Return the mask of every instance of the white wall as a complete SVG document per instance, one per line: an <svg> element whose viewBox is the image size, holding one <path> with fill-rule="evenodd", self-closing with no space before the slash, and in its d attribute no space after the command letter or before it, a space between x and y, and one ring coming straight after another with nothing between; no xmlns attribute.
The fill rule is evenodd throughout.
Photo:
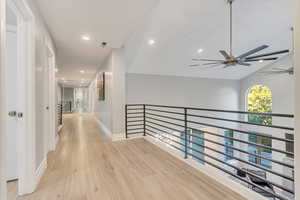
<svg viewBox="0 0 300 200"><path fill-rule="evenodd" d="M124 54L124 49L114 49L110 55L102 65L100 68L99 72L95 78L91 83L89 87L90 94L89 96L94 99L90 101L90 107L104 130L108 134L114 139L123 138L125 135L125 121L124 123L125 115L125 70L126 68ZM103 72L105 72L105 101L98 101L97 81L97 77Z"/></svg>
<svg viewBox="0 0 300 200"><path fill-rule="evenodd" d="M211 79L195 78L183 77L150 75L134 74L126 74L126 93L127 95L126 100L127 104L132 104L139 103L181 106L200 107L218 109L228 109L239 110L239 82L232 80Z"/></svg>

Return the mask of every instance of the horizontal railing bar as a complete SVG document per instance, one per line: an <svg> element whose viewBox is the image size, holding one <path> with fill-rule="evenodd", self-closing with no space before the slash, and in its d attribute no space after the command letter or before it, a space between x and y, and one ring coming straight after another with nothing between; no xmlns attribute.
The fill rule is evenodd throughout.
<svg viewBox="0 0 300 200"><path fill-rule="evenodd" d="M232 137L225 136L221 135L208 131L205 130L205 131L190 127L187 128L191 129L196 130L207 133L208 134L213 135L219 137L230 139L238 142L250 145L260 147L266 149L267 149L278 152L284 154L294 155L294 153L284 151L270 147L263 145L255 143L249 142L239 139Z"/></svg>
<svg viewBox="0 0 300 200"><path fill-rule="evenodd" d="M144 128L136 128L132 129L127 129L127 131L131 131L142 130Z"/></svg>
<svg viewBox="0 0 300 200"><path fill-rule="evenodd" d="M213 127L220 128L228 130L233 130L233 131L249 135L249 134L253 135L253 134L268 138L270 138L276 140L287 142L289 142L293 143L295 141L283 138L276 137L272 136L268 136L267 134L261 133L253 133L246 131L230 128L220 126L212 124L209 124L205 123L205 125ZM183 119L181 120L177 118L169 117L168 116L152 114L147 112L146 114L155 115L153 116L163 117L169 119L181 121L185 121ZM195 121L190 121L193 122ZM199 123L201 123L200 121ZM204 124L203 122L202 124Z"/></svg>
<svg viewBox="0 0 300 200"><path fill-rule="evenodd" d="M254 123L245 121L237 120L222 118L206 116L201 115L187 114L187 116L194 117L210 119L223 121L234 122L244 124L259 126L271 128L282 129L287 130L294 131L294 128L290 127L281 126L275 125L269 125Z"/></svg>
<svg viewBox="0 0 300 200"><path fill-rule="evenodd" d="M146 110L160 112L172 114L184 115L184 113L175 112L169 111L160 110L154 109L146 108Z"/></svg>
<svg viewBox="0 0 300 200"><path fill-rule="evenodd" d="M197 150L191 147L187 147L190 149L197 152L198 153L203 154L203 155L219 162L226 165L238 170L240 170L260 180L263 180L272 185L283 190L292 194L294 194L294 191L291 190L283 186L277 184L273 182L263 178L253 173L247 171L235 166L228 163L215 157L203 152Z"/></svg>
<svg viewBox="0 0 300 200"><path fill-rule="evenodd" d="M219 143L205 138L200 137L200 136L188 134L190 136L194 137L216 144L233 149L250 155L261 158L261 159L268 160L275 163L286 166L292 168L293 168L293 166L288 164L282 163L282 162L267 158L264 157L257 154L254 154L237 148ZM269 172L275 174L279 176L287 179L293 181L293 178L281 174L273 171L267 168L243 160L244 161L241 161L253 166ZM159 131L163 132L178 138L181 139L182 139L181 137L176 135L160 129L156 127L154 127L150 125L145 125L148 126ZM218 152L226 156L231 157L232 157L224 153ZM237 158L233 157L235 159L238 160ZM215 151L217 151L216 149Z"/></svg>
<svg viewBox="0 0 300 200"><path fill-rule="evenodd" d="M147 124L148 122L155 125L165 128L175 131L180 132L184 132L184 130L181 130L173 128L159 124L151 121L146 121Z"/></svg>
<svg viewBox="0 0 300 200"><path fill-rule="evenodd" d="M219 166L212 163L208 161L204 160L193 154L189 153L187 154L202 161L203 162L208 164L234 177L246 183L263 191L271 195L280 199L281 200L289 200L285 198L280 196L277 194L267 190L266 189L251 182L246 179L239 176L231 172L220 167Z"/></svg>
<svg viewBox="0 0 300 200"><path fill-rule="evenodd" d="M143 112L130 112L132 113L128 112L127 115L136 114L143 114Z"/></svg>
<svg viewBox="0 0 300 200"><path fill-rule="evenodd" d="M154 138L159 140L164 143L171 146L172 147L182 152L185 152L183 150L176 146L171 144L167 143L160 138L158 138L151 134L146 132L146 135L149 135Z"/></svg>
<svg viewBox="0 0 300 200"><path fill-rule="evenodd" d="M139 110L143 110L143 108L131 108L129 109L128 107L127 111L134 111Z"/></svg>
<svg viewBox="0 0 300 200"><path fill-rule="evenodd" d="M242 159L235 157L220 151L214 149L205 145L200 144L193 141L188 141L191 143L202 147L210 150L223 155L227 157L229 157L235 160L237 160L243 163L245 163L252 166L268 172L278 176L286 179L291 181L295 181L294 180L293 178L279 173L269 169L255 164L248 161L246 161ZM191 136L193 135L188 135Z"/></svg>
<svg viewBox="0 0 300 200"><path fill-rule="evenodd" d="M145 113L147 114L159 117L169 119L175 120L179 121L184 122L184 119L180 119L166 116L162 115L154 114L147 112Z"/></svg>
<svg viewBox="0 0 300 200"><path fill-rule="evenodd" d="M126 126L130 127L139 126L143 126L143 124L133 124L129 125Z"/></svg>
<svg viewBox="0 0 300 200"><path fill-rule="evenodd" d="M183 146L185 145L181 143L172 139L167 137L155 132L156 131L154 131L147 129L146 130L158 135L160 135L160 136L165 138L177 144L179 144ZM159 137L154 137L157 138ZM168 142L168 144L169 144L169 143ZM171 145L171 144L170 143L170 145Z"/></svg>
<svg viewBox="0 0 300 200"><path fill-rule="evenodd" d="M249 142L242 140L230 137L223 136L213 133L207 131L203 131L210 134L213 134L217 136L226 138L243 143L248 144L259 147L266 149L268 149L285 154L294 155L294 154L290 152L286 152L281 150L275 149L274 148L263 145L250 142ZM151 119L157 121L158 121L169 124L176 126L182 127L185 128L183 127L185 126L181 125L166 121L157 119L150 117L145 116L147 117L145 118ZM196 122L195 123L202 125L204 125L204 123ZM191 123L194 121L187 121ZM187 128L194 129L190 127L189 127ZM226 130L233 130L229 128L229 129Z"/></svg>
<svg viewBox="0 0 300 200"><path fill-rule="evenodd" d="M189 155L202 161L230 175L242 181L259 189L267 193L272 195L273 196L283 200L288 200L278 195L277 194L265 189L266 188L264 188L249 181L229 171L224 169L217 165L196 156L195 155L188 152L188 156ZM159 138L158 138L151 134L147 133L145 134L152 136L150 137L156 138L163 142L164 143L173 147L182 152L184 152L183 150L173 145L166 142ZM242 169L237 168L240 170Z"/></svg>
<svg viewBox="0 0 300 200"><path fill-rule="evenodd" d="M145 120L133 120L131 121L127 121L127 123L134 123L139 122L143 122Z"/></svg>
<svg viewBox="0 0 300 200"><path fill-rule="evenodd" d="M146 125L146 126L156 130L159 131L163 132L167 134L177 138L182 139L181 137L174 134L168 132L160 129L152 126L150 125Z"/></svg>
<svg viewBox="0 0 300 200"><path fill-rule="evenodd" d="M143 118L143 116L133 116L129 117L128 115L127 119L132 119L136 118L134 119L139 118Z"/></svg>
<svg viewBox="0 0 300 200"><path fill-rule="evenodd" d="M127 135L132 135L139 134L143 134L145 132L134 132L132 133L127 133Z"/></svg>
<svg viewBox="0 0 300 200"><path fill-rule="evenodd" d="M146 116L146 119L150 119L158 121L165 123L171 124L175 126L181 127L185 128L183 127L185 126L174 123L162 120L153 118L151 117Z"/></svg>
<svg viewBox="0 0 300 200"><path fill-rule="evenodd" d="M241 130L228 127L225 127L213 124L207 123L205 123L194 121L189 120L186 122L196 124L209 127L219 128L225 130L232 130L232 131L241 133L249 135L255 135L263 137L272 139L280 141L288 142L292 142L294 141L290 140L282 138L272 136L268 136L265 134L260 133L256 132L253 133L249 131L245 131Z"/></svg>
<svg viewBox="0 0 300 200"><path fill-rule="evenodd" d="M195 135L191 135L194 137L207 141L211 143L217 144L221 146L230 148L237 151L250 155L254 156L261 159L270 161L274 163L276 163L283 166L288 167L293 169L294 167L294 166L283 162L271 159L258 154L256 154L240 149L233 146L229 146L212 140ZM201 130L196 130L199 131ZM263 168L266 169L268 168ZM195 130L194 128L193 130Z"/></svg>
<svg viewBox="0 0 300 200"><path fill-rule="evenodd" d="M271 113L261 113L253 112L241 111L229 110L213 109L199 108L187 107L173 106L159 105L145 104L145 106L156 107L167 108L184 109L192 110L205 111L217 112L230 113L242 114L257 115L269 116L280 117L290 118L294 118L294 115L290 114Z"/></svg>
<svg viewBox="0 0 300 200"><path fill-rule="evenodd" d="M143 106L145 104L126 104L126 106L129 106L127 107L132 106Z"/></svg>

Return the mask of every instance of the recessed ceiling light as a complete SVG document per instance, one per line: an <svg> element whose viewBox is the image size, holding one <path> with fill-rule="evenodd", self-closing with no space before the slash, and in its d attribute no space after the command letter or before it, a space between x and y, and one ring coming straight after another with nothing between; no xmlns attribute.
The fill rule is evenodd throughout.
<svg viewBox="0 0 300 200"><path fill-rule="evenodd" d="M265 61L263 60L259 60L260 63L263 63Z"/></svg>
<svg viewBox="0 0 300 200"><path fill-rule="evenodd" d="M91 37L87 35L84 35L80 38L82 38L82 40L88 41L92 40L89 38Z"/></svg>
<svg viewBox="0 0 300 200"><path fill-rule="evenodd" d="M85 73L85 71L84 70L80 70L80 73Z"/></svg>
<svg viewBox="0 0 300 200"><path fill-rule="evenodd" d="M197 51L199 54L203 52L203 49L199 48L201 49L198 49Z"/></svg>
<svg viewBox="0 0 300 200"><path fill-rule="evenodd" d="M156 43L154 39L149 39L148 42L149 45L151 46L155 44Z"/></svg>

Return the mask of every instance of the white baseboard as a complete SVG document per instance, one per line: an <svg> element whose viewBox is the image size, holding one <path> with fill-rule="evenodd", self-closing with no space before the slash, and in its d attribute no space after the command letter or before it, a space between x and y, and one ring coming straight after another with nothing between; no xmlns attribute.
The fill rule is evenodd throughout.
<svg viewBox="0 0 300 200"><path fill-rule="evenodd" d="M41 179L44 173L47 168L47 157L45 157L41 163L36 171L35 175L36 177L35 176L36 182L35 180L36 186L37 186Z"/></svg>
<svg viewBox="0 0 300 200"><path fill-rule="evenodd" d="M126 133L121 133L123 134L112 134L112 141L121 141L126 139L125 134Z"/></svg>
<svg viewBox="0 0 300 200"><path fill-rule="evenodd" d="M99 124L100 128L108 137L112 138L112 134L110 130L107 128L105 124L100 121L100 120L96 118L97 123Z"/></svg>
<svg viewBox="0 0 300 200"><path fill-rule="evenodd" d="M61 126L58 126L58 131L56 132L60 133L61 129L62 131L63 125L59 125Z"/></svg>
<svg viewBox="0 0 300 200"><path fill-rule="evenodd" d="M251 200L266 200L268 199L247 188L234 181L220 173L221 172L212 167L210 167L206 165L201 165L194 160L189 158L184 160L183 153L182 153L177 150L171 148L162 142L153 138L149 136L145 136L144 138L151 143L157 146L168 153L186 163L191 166L197 170L198 170L210 177L214 179L218 182L222 184L222 185L229 186L228 188L239 194L246 199Z"/></svg>

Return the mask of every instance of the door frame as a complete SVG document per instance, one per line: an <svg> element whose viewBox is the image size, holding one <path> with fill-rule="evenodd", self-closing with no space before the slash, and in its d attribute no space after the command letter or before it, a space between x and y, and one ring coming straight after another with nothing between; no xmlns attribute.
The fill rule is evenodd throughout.
<svg viewBox="0 0 300 200"><path fill-rule="evenodd" d="M19 177L18 186L18 194L21 195L31 193L33 192L37 184L36 175L35 134L35 55L34 16L27 3L23 0L1 0L0 6L1 34L0 49L1 61L0 69L1 73L0 86L0 94L1 100L0 104L2 112L0 113L1 117L0 135L1 147L2 145L0 160L1 178L0 191L1 199L6 200L6 192L7 188L6 179L6 158L7 150L5 146L7 141L5 132L6 128L8 111L6 105L5 99L6 89L6 68L9 67L5 65L6 52L6 4L16 13L18 20L17 34L18 40L18 57L17 61L20 72L17 77L21 83L18 86L20 95L19 112L23 113L23 117L19 117L19 122L22 129L22 134L19 134L18 141L18 173Z"/></svg>
<svg viewBox="0 0 300 200"><path fill-rule="evenodd" d="M57 140L58 134L57 136L56 125L56 108L55 81L55 65L56 67L55 60L55 54L50 42L46 40L46 54L47 56L46 65L48 68L48 72L47 76L48 76L47 80L48 82L47 86L48 93L47 98L48 96L47 101L49 105L48 116L43 119L48 121L44 121L44 124L47 123L49 124L49 130L47 131L48 130L45 131L46 135L46 139L45 143L46 148L46 154L50 151L54 151L56 147Z"/></svg>

